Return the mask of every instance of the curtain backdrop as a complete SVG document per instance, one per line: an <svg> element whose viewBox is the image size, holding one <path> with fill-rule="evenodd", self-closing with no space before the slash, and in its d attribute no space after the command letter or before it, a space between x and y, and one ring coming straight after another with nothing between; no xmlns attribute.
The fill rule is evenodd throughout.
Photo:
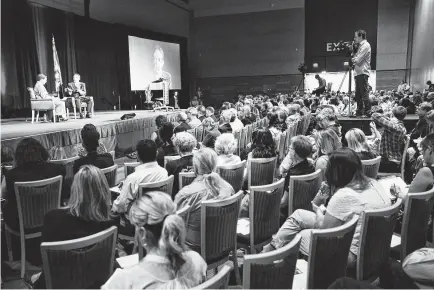
<svg viewBox="0 0 434 290"><path fill-rule="evenodd" d="M34 34L31 9L24 0L2 0L1 19L1 25L2 29L1 36L2 72L2 89L1 94L2 106L2 116L5 112L3 108L7 108L10 110L17 109L30 108L30 102L26 87L30 86L33 87L36 75L40 71Z"/></svg>

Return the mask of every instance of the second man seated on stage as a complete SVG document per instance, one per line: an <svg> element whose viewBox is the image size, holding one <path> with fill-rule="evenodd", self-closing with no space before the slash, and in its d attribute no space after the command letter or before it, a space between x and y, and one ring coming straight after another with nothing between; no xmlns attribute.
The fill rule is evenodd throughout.
<svg viewBox="0 0 434 290"><path fill-rule="evenodd" d="M80 81L80 75L76 73L73 77L73 82L68 83L68 87L66 89L67 93L74 99L70 100L76 103L75 104L76 110L78 110L80 115L80 118L84 118L84 113L83 115L82 110L81 103L86 103L87 105L87 112L86 117L89 118L91 117L90 113L93 113L94 103L93 97L86 96L86 87L85 83L81 82Z"/></svg>

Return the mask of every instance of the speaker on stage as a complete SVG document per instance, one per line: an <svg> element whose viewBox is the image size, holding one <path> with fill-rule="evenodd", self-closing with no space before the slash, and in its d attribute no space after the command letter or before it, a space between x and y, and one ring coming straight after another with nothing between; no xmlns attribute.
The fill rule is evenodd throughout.
<svg viewBox="0 0 434 290"><path fill-rule="evenodd" d="M124 120L131 119L135 117L136 115L135 113L131 113L129 114L125 114L119 119Z"/></svg>

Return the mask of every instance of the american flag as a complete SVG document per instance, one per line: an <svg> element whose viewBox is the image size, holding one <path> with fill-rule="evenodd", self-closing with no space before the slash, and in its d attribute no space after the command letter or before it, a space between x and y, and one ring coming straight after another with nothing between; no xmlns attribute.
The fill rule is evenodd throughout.
<svg viewBox="0 0 434 290"><path fill-rule="evenodd" d="M52 41L53 56L54 64L54 72L55 84L56 92L60 92L58 91L60 90L62 83L63 85L61 73L59 60L55 43L54 35L53 34Z"/></svg>

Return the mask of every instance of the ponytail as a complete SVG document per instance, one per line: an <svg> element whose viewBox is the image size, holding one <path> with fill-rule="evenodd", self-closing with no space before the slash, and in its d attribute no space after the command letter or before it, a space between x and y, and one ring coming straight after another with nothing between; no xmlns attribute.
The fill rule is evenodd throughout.
<svg viewBox="0 0 434 290"><path fill-rule="evenodd" d="M205 183L205 185L207 188L212 194L215 197L219 196L220 190L222 189L224 180L222 179L218 173L214 172L212 172L212 173L204 175Z"/></svg>
<svg viewBox="0 0 434 290"><path fill-rule="evenodd" d="M185 224L182 218L175 214L171 214L166 217L164 221L160 239L159 240L159 248L165 252L167 257L170 262L171 266L175 273L178 271L185 262L185 260L182 255L187 249L185 245L186 235L186 231Z"/></svg>

